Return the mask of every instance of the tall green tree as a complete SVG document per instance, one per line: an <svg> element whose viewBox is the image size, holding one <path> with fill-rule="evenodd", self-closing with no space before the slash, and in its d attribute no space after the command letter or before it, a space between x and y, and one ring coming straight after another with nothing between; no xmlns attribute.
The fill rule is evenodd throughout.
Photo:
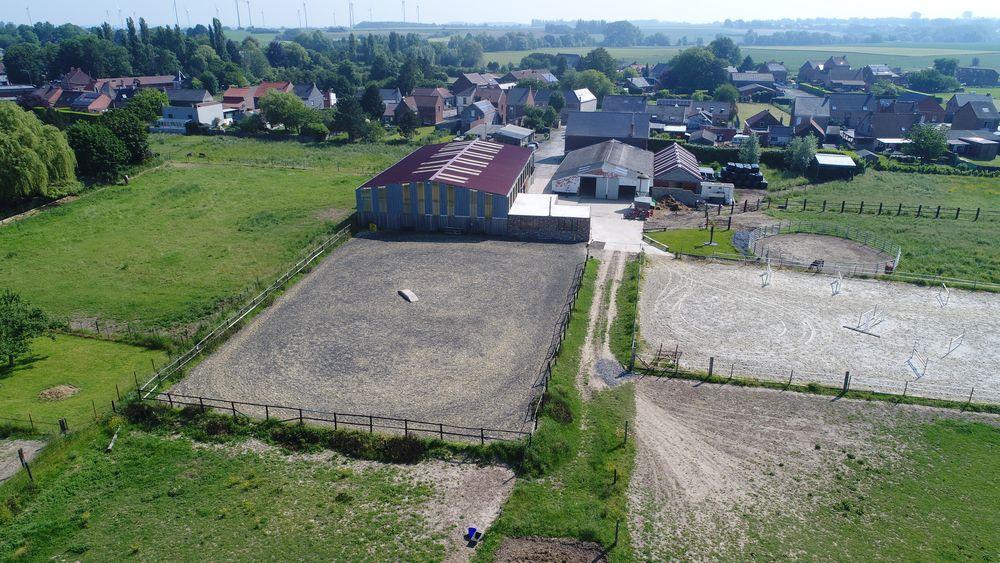
<svg viewBox="0 0 1000 563"><path fill-rule="evenodd" d="M599 47L586 54L580 61L578 68L580 70L594 70L606 76L611 80L615 79L617 75L617 63L606 49Z"/></svg>
<svg viewBox="0 0 1000 563"><path fill-rule="evenodd" d="M338 131L346 133L350 141L354 142L362 138L365 134L368 127L368 122L366 118L365 113L357 99L352 96L348 96L339 100L336 109L335 117L332 123L331 131Z"/></svg>
<svg viewBox="0 0 1000 563"><path fill-rule="evenodd" d="M101 116L100 124L109 129L117 138L123 142L129 153L128 162L135 164L143 162L149 154L148 131L147 124L135 113L126 108L111 110Z"/></svg>
<svg viewBox="0 0 1000 563"><path fill-rule="evenodd" d="M565 98L561 92L556 91L551 93L549 100L549 107L553 108L557 114L564 108L566 102Z"/></svg>
<svg viewBox="0 0 1000 563"><path fill-rule="evenodd" d="M666 75L667 85L671 91L692 92L696 90L704 90L713 91L727 79L723 62L716 58L712 52L704 48L695 47L686 49L674 57L670 63L671 71Z"/></svg>
<svg viewBox="0 0 1000 563"><path fill-rule="evenodd" d="M959 66L959 60L956 58L936 58L933 62L934 69L944 75L954 77Z"/></svg>
<svg viewBox="0 0 1000 563"><path fill-rule="evenodd" d="M377 85L373 84L369 84L364 91L360 100L360 105L369 118L375 120L380 120L385 112L386 107L383 101Z"/></svg>
<svg viewBox="0 0 1000 563"><path fill-rule="evenodd" d="M32 306L19 295L8 289L0 293L0 358L6 359L6 369L13 369L16 360L30 352L32 340L37 337L43 335L48 326L48 318L42 310Z"/></svg>
<svg viewBox="0 0 1000 563"><path fill-rule="evenodd" d="M25 198L57 195L59 188L73 184L76 180L74 173L76 161L64 134L53 126L42 124L34 114L10 103L0 103L0 203L6 203Z"/></svg>
<svg viewBox="0 0 1000 563"><path fill-rule="evenodd" d="M163 91L150 88L146 88L141 90L127 103L126 107L143 122L148 123L156 121L162 114L162 108L168 104L168 97Z"/></svg>
<svg viewBox="0 0 1000 563"><path fill-rule="evenodd" d="M415 133L421 124L419 117L411 110L404 110L397 120L397 125L403 137L408 140L412 139Z"/></svg>
<svg viewBox="0 0 1000 563"><path fill-rule="evenodd" d="M726 62L731 65L735 66L740 64L742 59L740 49L730 37L726 36L719 36L709 43L708 48L716 58Z"/></svg>
<svg viewBox="0 0 1000 563"><path fill-rule="evenodd" d="M815 155L818 147L816 137L809 135L803 138L799 137L793 138L785 150L785 159L790 169L795 172L802 173L806 171Z"/></svg>
<svg viewBox="0 0 1000 563"><path fill-rule="evenodd" d="M262 97L259 104L264 119L273 126L282 125L287 131L298 132L301 127L311 121L311 114L300 98L293 93L278 92L273 90Z"/></svg>
<svg viewBox="0 0 1000 563"><path fill-rule="evenodd" d="M112 183L117 181L121 176L122 167L129 161L129 152L124 143L119 139L105 126L84 121L79 121L67 130L67 138L75 153L79 172L83 176L88 177L104 183Z"/></svg>
<svg viewBox="0 0 1000 563"><path fill-rule="evenodd" d="M737 102L739 99L739 92L734 85L726 83L716 88L713 94L713 99L719 101Z"/></svg>
<svg viewBox="0 0 1000 563"><path fill-rule="evenodd" d="M947 137L942 130L935 126L930 124L918 124L911 129L906 138L912 142L904 145L904 152L917 157L926 162L933 161L944 155L947 150Z"/></svg>
<svg viewBox="0 0 1000 563"><path fill-rule="evenodd" d="M739 151L739 158L740 162L750 164L759 163L761 148L759 140L755 134L750 134L747 139L742 142Z"/></svg>

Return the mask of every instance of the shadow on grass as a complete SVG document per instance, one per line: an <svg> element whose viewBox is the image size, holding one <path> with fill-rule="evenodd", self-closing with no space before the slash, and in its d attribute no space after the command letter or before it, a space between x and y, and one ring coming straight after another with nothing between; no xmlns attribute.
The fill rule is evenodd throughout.
<svg viewBox="0 0 1000 563"><path fill-rule="evenodd" d="M15 361L15 365L11 366L6 362L0 365L0 379L4 379L12 377L18 372L27 370L34 369L34 364L40 362L47 360L50 357L36 354Z"/></svg>

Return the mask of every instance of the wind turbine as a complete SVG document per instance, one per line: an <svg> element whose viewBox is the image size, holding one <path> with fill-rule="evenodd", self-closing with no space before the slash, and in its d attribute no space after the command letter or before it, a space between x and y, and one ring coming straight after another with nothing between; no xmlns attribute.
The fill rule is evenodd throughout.
<svg viewBox="0 0 1000 563"><path fill-rule="evenodd" d="M33 21L30 12L30 6L25 6L29 26L33 26Z"/></svg>
<svg viewBox="0 0 1000 563"><path fill-rule="evenodd" d="M406 4L405 0L402 0L402 23L406 24Z"/></svg>
<svg viewBox="0 0 1000 563"><path fill-rule="evenodd" d="M419 3L417 3L416 8L416 20L419 25L420 22L420 7Z"/></svg>
<svg viewBox="0 0 1000 563"><path fill-rule="evenodd" d="M248 13L248 26L253 29L252 16L251 8L250 4L250 0L246 0L247 9Z"/></svg>
<svg viewBox="0 0 1000 563"><path fill-rule="evenodd" d="M352 0L350 1L349 2L349 28L352 29L354 28L354 5L353 0Z"/></svg>
<svg viewBox="0 0 1000 563"><path fill-rule="evenodd" d="M238 29L242 27L240 19L239 2L239 0L234 0L236 11L238 26L237 30Z"/></svg>
<svg viewBox="0 0 1000 563"><path fill-rule="evenodd" d="M185 10L186 12L187 25L190 29L191 25L190 14L190 10L186 8Z"/></svg>
<svg viewBox="0 0 1000 563"><path fill-rule="evenodd" d="M302 11L304 19L305 27L307 29L309 28L307 10L306 3L304 0L302 3Z"/></svg>
<svg viewBox="0 0 1000 563"><path fill-rule="evenodd" d="M298 28L302 29L302 23L301 10L297 8Z"/></svg>

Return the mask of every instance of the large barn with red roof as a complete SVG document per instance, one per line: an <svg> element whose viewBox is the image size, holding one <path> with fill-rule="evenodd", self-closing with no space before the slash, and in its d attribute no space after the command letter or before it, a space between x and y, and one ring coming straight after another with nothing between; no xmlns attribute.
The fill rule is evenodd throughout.
<svg viewBox="0 0 1000 563"><path fill-rule="evenodd" d="M375 225L380 229L401 230L444 231L449 230L503 236L508 234L508 213L517 195L525 191L534 169L533 150L526 148L478 140L423 146L367 182L356 190L358 221L361 226Z"/></svg>

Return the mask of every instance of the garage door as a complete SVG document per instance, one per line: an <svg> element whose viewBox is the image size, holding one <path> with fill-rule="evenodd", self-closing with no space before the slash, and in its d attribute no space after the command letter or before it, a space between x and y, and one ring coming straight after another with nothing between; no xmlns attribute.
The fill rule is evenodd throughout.
<svg viewBox="0 0 1000 563"><path fill-rule="evenodd" d="M586 198L596 198L596 192L597 178L593 177L581 177L580 179L579 196Z"/></svg>
<svg viewBox="0 0 1000 563"><path fill-rule="evenodd" d="M618 195L619 199L623 199L632 200L635 198L637 189L635 186L631 186L619 185Z"/></svg>

